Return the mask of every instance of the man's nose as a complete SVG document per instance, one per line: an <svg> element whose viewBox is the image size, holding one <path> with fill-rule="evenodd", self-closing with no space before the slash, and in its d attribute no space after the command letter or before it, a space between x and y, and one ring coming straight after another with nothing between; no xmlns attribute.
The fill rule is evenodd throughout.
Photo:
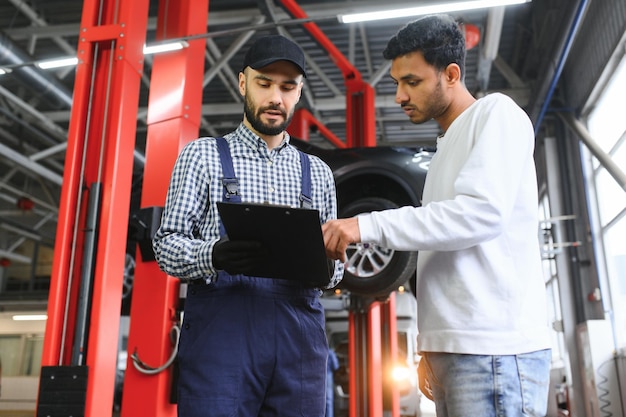
<svg viewBox="0 0 626 417"><path fill-rule="evenodd" d="M408 94L405 93L403 89L401 89L399 85L397 88L396 86L395 102L399 104L401 104L409 101L409 99Z"/></svg>
<svg viewBox="0 0 626 417"><path fill-rule="evenodd" d="M270 87L269 97L270 103L274 105L278 105L282 103L282 92L279 86L275 85L277 86L274 86Z"/></svg>

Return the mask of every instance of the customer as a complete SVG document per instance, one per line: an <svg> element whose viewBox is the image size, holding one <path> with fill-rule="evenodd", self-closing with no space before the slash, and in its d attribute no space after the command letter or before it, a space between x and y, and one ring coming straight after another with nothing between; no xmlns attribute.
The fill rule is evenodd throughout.
<svg viewBox="0 0 626 417"><path fill-rule="evenodd" d="M218 139L210 137L198 138L184 147L174 167L160 227L155 236L153 246L158 264L168 274L189 281L178 357L179 361L178 415L182 417L275 416L323 416L325 407L325 382L328 348L324 327L324 314L319 298L321 289L308 287L296 281L248 276L264 255L259 243L228 241L222 233L216 203L224 199L298 207L301 203L301 195L310 183L312 208L319 210L321 222L336 218L336 200L334 179L330 168L316 157L310 156L310 178L301 168L302 154L289 143L290 138L286 131L300 97L306 72L304 54L299 46L282 36L267 36L255 41L245 56L239 79L239 90L245 101L243 121L236 130L224 136L232 159L218 153ZM342 263L333 262L334 274L328 287L336 285L342 277ZM226 186L221 179L233 177L238 179L238 191ZM230 175L228 166L231 161L235 172Z"/></svg>
<svg viewBox="0 0 626 417"><path fill-rule="evenodd" d="M438 417L542 416L546 413L551 356L544 283L538 239L538 192L533 154L534 142L533 127L526 114L508 97L495 93L476 100L464 86L465 40L462 32L451 16L431 15L409 23L389 41L382 55L392 61L390 74L397 86L396 99L412 123L424 123L434 118L444 132L437 138L437 150L431 162L424 188L422 207L405 207L366 214L348 219L330 221L323 226L327 256L343 260L348 243L371 242L397 250L418 251L416 291L418 310L420 369L432 392Z"/></svg>

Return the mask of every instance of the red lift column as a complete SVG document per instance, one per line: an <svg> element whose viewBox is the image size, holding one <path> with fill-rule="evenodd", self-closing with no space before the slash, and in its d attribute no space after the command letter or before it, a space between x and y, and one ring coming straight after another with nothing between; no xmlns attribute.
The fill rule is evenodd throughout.
<svg viewBox="0 0 626 417"><path fill-rule="evenodd" d="M398 338L396 308L396 293L394 292L389 295L388 301L381 303L381 332L382 354L382 367L383 371L382 382L383 410L390 410L392 416L400 416L400 395L398 389L395 389L395 382L393 378L393 371L398 362Z"/></svg>
<svg viewBox="0 0 626 417"><path fill-rule="evenodd" d="M84 2L78 45L78 58L70 123L49 296L48 315L42 359L42 373L38 403L38 415L57 415L62 408L69 415L101 416L112 409L125 252L128 221L140 79L143 65L143 52L148 16L149 0L88 0ZM85 397L72 396L72 401L59 394L65 389L59 382L63 375L69 381L87 379L80 383Z"/></svg>
<svg viewBox="0 0 626 417"><path fill-rule="evenodd" d="M314 115L304 108L301 108L295 111L291 122L288 129L290 135L303 140L308 141L310 137L311 128L317 129L322 136L338 148L345 148L346 144L324 125L316 119Z"/></svg>
<svg viewBox="0 0 626 417"><path fill-rule="evenodd" d="M381 323L381 303L361 296L351 295L349 317L349 352L348 356L349 364L349 417L380 417L384 416L383 403L383 385Z"/></svg>
<svg viewBox="0 0 626 417"><path fill-rule="evenodd" d="M371 85L362 80L361 74L326 36L314 22L309 22L302 25L329 54L331 58L341 71L344 77L346 89L346 147L376 147L375 106L375 92ZM283 7L295 18L304 19L308 17L304 11L299 7L295 0L279 0Z"/></svg>
<svg viewBox="0 0 626 417"><path fill-rule="evenodd" d="M189 46L182 50L155 56L152 69L148 115L148 127L146 147L146 158L141 203L142 208L163 207L171 174L175 161L183 146L198 136L201 114L205 39L188 41ZM137 258L131 308L128 348L129 355L135 353L145 364L155 367L163 365L172 354L173 346L170 334L176 320L176 311L179 295L179 280L163 273L153 259L142 259L141 251L137 251ZM122 417L163 417L176 415L176 405L169 402L172 386L172 368L153 375L139 372L129 358L125 377L122 401ZM160 0L157 30L158 41L206 33L209 0L182 0L172 1Z"/></svg>

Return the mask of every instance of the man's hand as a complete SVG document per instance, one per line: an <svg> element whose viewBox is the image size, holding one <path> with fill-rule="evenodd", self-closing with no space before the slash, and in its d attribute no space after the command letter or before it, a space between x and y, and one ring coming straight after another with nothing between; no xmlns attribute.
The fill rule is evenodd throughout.
<svg viewBox="0 0 626 417"><path fill-rule="evenodd" d="M322 225L322 229L327 258L338 259L345 263L346 259L345 253L349 244L360 242L360 234L357 217L351 217L353 218L331 220Z"/></svg>
<svg viewBox="0 0 626 417"><path fill-rule="evenodd" d="M260 242L252 241L231 241L227 239L221 239L213 246L213 265L216 269L225 271L233 275L240 274L249 275L253 275L258 266L263 262L264 258L269 254L265 251Z"/></svg>

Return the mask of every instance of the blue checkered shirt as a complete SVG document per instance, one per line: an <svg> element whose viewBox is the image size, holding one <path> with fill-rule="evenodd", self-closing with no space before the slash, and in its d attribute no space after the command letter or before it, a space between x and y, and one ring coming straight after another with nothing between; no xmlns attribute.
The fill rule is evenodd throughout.
<svg viewBox="0 0 626 417"><path fill-rule="evenodd" d="M221 180L223 175L215 138L204 137L192 141L183 148L174 166L160 226L153 239L153 247L156 259L161 269L168 274L186 280L203 279L209 282L217 276L212 260L212 248L220 236L218 211L215 203L222 200L223 188ZM244 202L277 204L295 207L300 207L301 177L300 156L298 150L289 143L289 136L285 132L285 139L281 145L270 151L265 142L241 123L238 129L224 136L229 143L235 174L239 181L239 191ZM336 190L332 171L323 161L314 155L310 155L311 170L312 208L319 211L321 223L337 217ZM343 275L343 265L336 260L334 274L327 288L336 287Z"/></svg>

